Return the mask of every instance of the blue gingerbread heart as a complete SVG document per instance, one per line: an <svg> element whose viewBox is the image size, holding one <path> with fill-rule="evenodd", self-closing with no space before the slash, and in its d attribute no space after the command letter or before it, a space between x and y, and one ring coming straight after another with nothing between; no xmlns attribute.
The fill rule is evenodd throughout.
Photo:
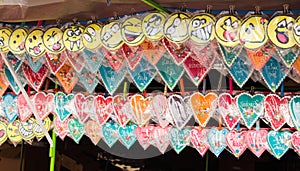
<svg viewBox="0 0 300 171"><path fill-rule="evenodd" d="M157 62L156 67L160 75L171 91L177 84L177 83L183 74L184 72L184 67L176 64L169 53L165 53L159 61Z"/></svg>
<svg viewBox="0 0 300 171"><path fill-rule="evenodd" d="M131 70L128 66L128 71L130 74L135 83L140 91L143 92L151 82L156 75L157 73L155 67L146 60L147 59L142 58L138 65L137 66L134 70Z"/></svg>
<svg viewBox="0 0 300 171"><path fill-rule="evenodd" d="M72 139L77 143L79 143L80 140L85 133L85 129L84 124L83 124L77 119L73 118L68 121L68 128Z"/></svg>
<svg viewBox="0 0 300 171"><path fill-rule="evenodd" d="M171 145L177 154L179 154L186 146L190 144L190 133L191 129L190 128L186 128L179 130L181 129L176 128L172 128L169 133L169 140L170 138Z"/></svg>
<svg viewBox="0 0 300 171"><path fill-rule="evenodd" d="M80 83L82 83L86 90L90 93L94 92L95 89L99 81L98 80L95 73L93 73L85 68L83 68L81 72L82 73L77 73L78 77L79 77Z"/></svg>
<svg viewBox="0 0 300 171"><path fill-rule="evenodd" d="M73 99L74 95L74 94L65 95L63 92L59 92L55 94L54 101L55 107L55 111L58 117L62 122L66 119L71 115L70 111L67 110L66 106L69 105L70 101Z"/></svg>
<svg viewBox="0 0 300 171"><path fill-rule="evenodd" d="M7 58L14 70L17 71L19 69L23 62L23 60L17 58L13 53L9 52L7 54Z"/></svg>
<svg viewBox="0 0 300 171"><path fill-rule="evenodd" d="M8 68L5 68L4 73L9 83L10 87L13 91L15 94L19 94L21 90L20 89L20 88L15 81L15 80L12 75ZM17 72L16 70L16 75L17 75L19 80L23 86L23 88L26 84L25 79L21 71L22 70L18 70Z"/></svg>
<svg viewBox="0 0 300 171"><path fill-rule="evenodd" d="M224 61L228 67L232 67L231 66L233 63L238 57L238 56L243 48L241 45L238 45L232 48L231 47L227 47L223 46L220 44L219 45L220 51Z"/></svg>
<svg viewBox="0 0 300 171"><path fill-rule="evenodd" d="M215 154L218 157L222 151L226 148L227 144L226 143L226 136L229 131L228 130L224 128L220 130L215 127L212 127L208 132L207 136L207 140L209 144L211 152Z"/></svg>
<svg viewBox="0 0 300 171"><path fill-rule="evenodd" d="M300 96L294 96L289 102L289 109L291 117L295 127L299 132L300 130L300 114L299 116L300 110Z"/></svg>
<svg viewBox="0 0 300 171"><path fill-rule="evenodd" d="M262 116L264 111L263 101L264 99L264 95L258 94L257 94L253 96L250 95L245 93L241 93L237 98L237 100L236 102L240 113L242 118L244 121L247 128L250 129L260 116Z"/></svg>
<svg viewBox="0 0 300 171"><path fill-rule="evenodd" d="M12 122L17 118L18 114L17 100L17 96L9 94L7 94L3 96L2 101L2 106L6 117L8 121L8 122Z"/></svg>
<svg viewBox="0 0 300 171"><path fill-rule="evenodd" d="M268 133L267 138L267 140L271 150L274 156L278 159L280 159L288 150L290 146L291 135L292 135L291 133L286 131L281 132L277 132L272 130Z"/></svg>
<svg viewBox="0 0 300 171"><path fill-rule="evenodd" d="M119 85L123 80L126 75L126 72L125 67L123 67L117 72L109 65L101 65L99 72L103 81L104 85L106 89L109 93L109 94L113 94L117 89Z"/></svg>
<svg viewBox="0 0 300 171"><path fill-rule="evenodd" d="M129 125L128 125L124 127L119 127L118 132L121 142L127 149L131 149L129 148L135 143L137 139L135 133L135 131L137 127L137 125L133 124Z"/></svg>
<svg viewBox="0 0 300 171"><path fill-rule="evenodd" d="M91 71L92 73L96 73L100 67L103 59L104 59L105 56L104 55L102 52L102 50L95 51L87 50L89 49L84 49L83 51L83 55L85 62L86 66L90 72Z"/></svg>
<svg viewBox="0 0 300 171"><path fill-rule="evenodd" d="M117 142L118 138L118 134L117 132L119 128L119 124L108 122L106 122L102 127L102 133L103 139L105 142L110 148Z"/></svg>
<svg viewBox="0 0 300 171"><path fill-rule="evenodd" d="M275 92L286 76L289 70L289 68L284 65L277 56L272 56L260 71L260 72L268 87L271 91Z"/></svg>
<svg viewBox="0 0 300 171"><path fill-rule="evenodd" d="M27 53L25 53L26 61L27 59L28 64L32 70L36 73L38 72L45 62L45 56L40 57L38 60L33 60L33 58Z"/></svg>
<svg viewBox="0 0 300 171"><path fill-rule="evenodd" d="M284 63L287 67L291 67L293 64L297 59L299 55L300 51L300 50L299 46L293 46L293 47L285 49L277 47L277 51L279 55L283 61Z"/></svg>
<svg viewBox="0 0 300 171"><path fill-rule="evenodd" d="M244 50L243 50L237 59L232 63L231 68L229 68L229 71L232 77L239 87L242 87L248 80L252 74L252 73L254 70L254 69L249 61L247 61L248 55L247 57L247 52Z"/></svg>

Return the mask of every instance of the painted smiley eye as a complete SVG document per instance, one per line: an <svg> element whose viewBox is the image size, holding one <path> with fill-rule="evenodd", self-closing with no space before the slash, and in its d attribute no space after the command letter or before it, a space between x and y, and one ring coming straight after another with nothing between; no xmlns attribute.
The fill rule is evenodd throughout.
<svg viewBox="0 0 300 171"><path fill-rule="evenodd" d="M78 28L75 32L75 35L78 36L81 34L81 30L79 29Z"/></svg>
<svg viewBox="0 0 300 171"><path fill-rule="evenodd" d="M87 42L92 42L92 39L90 35L86 34L83 35Z"/></svg>
<svg viewBox="0 0 300 171"><path fill-rule="evenodd" d="M0 41L0 46L4 46L4 45L3 41Z"/></svg>
<svg viewBox="0 0 300 171"><path fill-rule="evenodd" d="M278 28L285 28L286 26L286 20L285 19L283 20L277 24Z"/></svg>
<svg viewBox="0 0 300 171"><path fill-rule="evenodd" d="M254 27L253 23L250 23L249 26L252 30L255 30L255 25Z"/></svg>
<svg viewBox="0 0 300 171"><path fill-rule="evenodd" d="M155 26L159 26L162 20L161 17L158 17L155 22L155 24L154 22Z"/></svg>
<svg viewBox="0 0 300 171"><path fill-rule="evenodd" d="M293 26L293 23L291 22L289 22L287 26L287 28L288 30L292 30Z"/></svg>
<svg viewBox="0 0 300 171"><path fill-rule="evenodd" d="M195 28L199 27L200 23L200 20L198 19L194 20L192 23L192 27Z"/></svg>
<svg viewBox="0 0 300 171"><path fill-rule="evenodd" d="M229 18L225 20L224 23L226 26L231 26L231 19Z"/></svg>
<svg viewBox="0 0 300 171"><path fill-rule="evenodd" d="M29 42L32 43L32 38L29 38Z"/></svg>
<svg viewBox="0 0 300 171"><path fill-rule="evenodd" d="M67 32L67 36L72 37L74 33L73 32L72 30L68 30Z"/></svg>
<svg viewBox="0 0 300 171"><path fill-rule="evenodd" d="M111 28L111 29L115 34L119 29L119 25L118 24L114 24Z"/></svg>
<svg viewBox="0 0 300 171"><path fill-rule="evenodd" d="M232 27L235 29L239 28L238 27L238 21L234 21L236 22L232 23Z"/></svg>
<svg viewBox="0 0 300 171"><path fill-rule="evenodd" d="M181 19L179 18L175 18L173 24L175 26L179 26L180 22L181 24Z"/></svg>
<svg viewBox="0 0 300 171"><path fill-rule="evenodd" d="M21 37L19 36L21 35L16 35L17 38Z"/></svg>
<svg viewBox="0 0 300 171"><path fill-rule="evenodd" d="M298 26L295 26L294 31L297 36L300 36L300 25L296 25Z"/></svg>
<svg viewBox="0 0 300 171"><path fill-rule="evenodd" d="M97 35L96 34L95 30L92 28L87 28L87 32L91 34L93 36Z"/></svg>

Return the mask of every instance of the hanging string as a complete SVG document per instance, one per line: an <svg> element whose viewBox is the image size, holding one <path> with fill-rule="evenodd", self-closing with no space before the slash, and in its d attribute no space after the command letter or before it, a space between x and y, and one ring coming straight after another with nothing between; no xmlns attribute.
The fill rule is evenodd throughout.
<svg viewBox="0 0 300 171"><path fill-rule="evenodd" d="M164 92L165 97L166 96L168 91L167 83L166 85L165 83Z"/></svg>
<svg viewBox="0 0 300 171"><path fill-rule="evenodd" d="M284 80L281 84L280 91L280 97L284 97Z"/></svg>
<svg viewBox="0 0 300 171"><path fill-rule="evenodd" d="M206 93L206 77L203 81L203 85L202 94L205 95Z"/></svg>
<svg viewBox="0 0 300 171"><path fill-rule="evenodd" d="M233 81L231 77L229 79L229 91L230 95L233 95Z"/></svg>
<svg viewBox="0 0 300 171"><path fill-rule="evenodd" d="M185 93L184 85L184 81L182 77L180 80L180 84L181 94L183 97Z"/></svg>

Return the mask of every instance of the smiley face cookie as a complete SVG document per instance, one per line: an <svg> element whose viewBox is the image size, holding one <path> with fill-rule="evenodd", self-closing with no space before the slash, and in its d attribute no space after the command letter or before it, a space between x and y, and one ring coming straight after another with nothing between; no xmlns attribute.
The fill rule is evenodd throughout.
<svg viewBox="0 0 300 171"><path fill-rule="evenodd" d="M261 16L251 16L247 18L242 22L239 34L240 39L240 43L244 45L243 46L249 49L254 49L258 48L262 46L266 43L268 39L267 40L266 32L268 21L267 19Z"/></svg>
<svg viewBox="0 0 300 171"><path fill-rule="evenodd" d="M67 50L72 51L70 52L75 52L80 51L84 48L83 44L81 40L81 37L84 30L84 27L81 25L73 25L66 28L63 34L63 42Z"/></svg>
<svg viewBox="0 0 300 171"><path fill-rule="evenodd" d="M85 27L85 31L84 29L82 36L82 41L84 45L87 49L91 49L92 50L100 47L101 45L101 41L100 36L101 26L99 24L93 23Z"/></svg>
<svg viewBox="0 0 300 171"><path fill-rule="evenodd" d="M215 19L213 15L206 13L202 13L197 15L192 18L188 28L189 34L190 39L196 44L201 45L208 43L213 40L215 36L214 29L215 23Z"/></svg>
<svg viewBox="0 0 300 171"><path fill-rule="evenodd" d="M166 19L165 15L161 13L157 12L152 12L154 13L150 13L143 18L142 23L142 29L144 34L148 39L153 40L160 40L164 35L163 30L163 26Z"/></svg>
<svg viewBox="0 0 300 171"><path fill-rule="evenodd" d="M10 36L12 32L12 30L10 28L6 27L1 27L0 30L0 52L7 52L9 51L8 44Z"/></svg>
<svg viewBox="0 0 300 171"><path fill-rule="evenodd" d="M131 17L127 19L122 23L121 30L121 34L123 39L126 44L132 46L136 46L142 43L145 38L145 36L142 31L141 22L142 22L139 18L135 17Z"/></svg>
<svg viewBox="0 0 300 171"><path fill-rule="evenodd" d="M45 47L43 43L43 37L44 31L41 29L33 29L28 35L25 41L25 48L28 54L34 58L36 58L42 56L45 52Z"/></svg>
<svg viewBox="0 0 300 171"><path fill-rule="evenodd" d="M296 42L300 47L300 15L295 21L293 29L293 35Z"/></svg>
<svg viewBox="0 0 300 171"><path fill-rule="evenodd" d="M121 35L120 23L116 21L114 21L104 26L103 27L100 34L100 38L103 45L103 46L109 50L115 50L119 48L123 45L124 42Z"/></svg>
<svg viewBox="0 0 300 171"><path fill-rule="evenodd" d="M47 52L57 54L62 52L65 48L65 47L63 43L63 32L57 27L49 27L44 33L43 38L43 42Z"/></svg>
<svg viewBox="0 0 300 171"><path fill-rule="evenodd" d="M170 15L168 19L166 21L164 25L164 33L166 38L171 41L177 43L182 43L188 39L188 26L190 19L188 15L184 13L175 13L171 15Z"/></svg>
<svg viewBox="0 0 300 171"><path fill-rule="evenodd" d="M239 35L238 37L240 25L241 24L240 19L233 15L227 15L218 19L216 23L215 30L216 38L220 44L224 45L222 46L233 47L239 44Z"/></svg>
<svg viewBox="0 0 300 171"><path fill-rule="evenodd" d="M26 28L20 27L16 29L11 33L8 43L9 50L14 54L20 55L26 52L25 45L25 41L28 34L28 32Z"/></svg>
<svg viewBox="0 0 300 171"><path fill-rule="evenodd" d="M293 17L285 15L281 15L283 16L277 16L273 18L272 18L267 27L267 33L268 37L271 41L274 44L280 48L289 48L294 46L295 45L295 41L293 35L293 25L295 21Z"/></svg>

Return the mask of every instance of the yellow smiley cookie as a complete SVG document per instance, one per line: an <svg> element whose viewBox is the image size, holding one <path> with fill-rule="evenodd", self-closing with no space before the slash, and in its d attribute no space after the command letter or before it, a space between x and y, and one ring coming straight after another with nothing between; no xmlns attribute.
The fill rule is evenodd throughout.
<svg viewBox="0 0 300 171"><path fill-rule="evenodd" d="M202 13L197 15L196 15L192 18L188 28L190 38L195 44L202 45L206 44L213 40L215 36L214 29L215 24L215 20L214 16L208 13Z"/></svg>
<svg viewBox="0 0 300 171"><path fill-rule="evenodd" d="M300 47L300 15L295 21L293 29L293 35L296 42Z"/></svg>
<svg viewBox="0 0 300 171"><path fill-rule="evenodd" d="M267 27L267 33L268 37L274 45L275 44L277 47L282 48L289 48L294 46L295 45L295 41L293 35L293 25L295 21L293 17L285 15L281 15L283 16L277 16L271 19Z"/></svg>
<svg viewBox="0 0 300 171"><path fill-rule="evenodd" d="M144 34L148 39L153 40L160 40L164 35L163 30L163 26L166 19L165 15L162 13L156 12L152 12L145 16L142 21L142 29Z"/></svg>
<svg viewBox="0 0 300 171"><path fill-rule="evenodd" d="M93 23L85 27L85 29L82 35L82 41L84 45L87 49L91 49L91 50L99 48L101 45L101 41L100 36L101 26L99 24Z"/></svg>
<svg viewBox="0 0 300 171"><path fill-rule="evenodd" d="M25 41L25 47L28 54L34 58L40 57L41 56L45 53L45 47L43 43L43 35L44 31L41 29L33 29L28 35Z"/></svg>
<svg viewBox="0 0 300 171"><path fill-rule="evenodd" d="M121 34L123 39L126 44L132 46L136 46L142 43L145 38L145 36L142 31L141 24L142 21L139 18L135 17L131 17L127 19L122 23L121 30Z"/></svg>
<svg viewBox="0 0 300 171"><path fill-rule="evenodd" d="M25 40L28 34L28 32L26 28L20 27L16 29L15 29L10 36L8 44L9 50L14 54L20 55L21 54L25 53L26 49L25 48Z"/></svg>
<svg viewBox="0 0 300 171"><path fill-rule="evenodd" d="M9 38L12 32L12 30L10 28L6 27L1 27L0 30L0 52L9 52L8 44Z"/></svg>
<svg viewBox="0 0 300 171"><path fill-rule="evenodd" d="M177 43L182 43L188 39L188 25L190 20L189 16L185 13L175 13L173 14L172 14L167 18L165 23L164 26L164 33L166 38L171 41Z"/></svg>
<svg viewBox="0 0 300 171"><path fill-rule="evenodd" d="M240 29L239 35L240 39L240 43L245 47L249 49L254 49L258 48L262 46L266 43L268 39L266 35L266 30L268 22L269 21L265 18L261 16L257 16L253 15L254 16L247 17L242 23Z"/></svg>
<svg viewBox="0 0 300 171"><path fill-rule="evenodd" d="M84 47L82 42L81 39L82 34L84 30L84 27L81 25L73 25L68 27L64 30L63 37L63 42L65 46L66 49L72 52L74 52L81 51Z"/></svg>
<svg viewBox="0 0 300 171"><path fill-rule="evenodd" d="M9 139L15 146L20 142L22 141L22 137L19 132L19 127L20 123L19 120L16 120L8 124L6 131L7 131L7 135Z"/></svg>
<svg viewBox="0 0 300 171"><path fill-rule="evenodd" d="M227 15L218 19L215 26L215 32L216 38L220 44L224 45L222 46L233 47L239 44L239 38L238 34L241 22L240 21L236 16L232 15Z"/></svg>
<svg viewBox="0 0 300 171"><path fill-rule="evenodd" d="M43 37L43 42L47 52L52 53L53 53L57 54L62 52L65 48L64 44L63 43L63 33L60 28L56 27L50 27L44 32Z"/></svg>
<svg viewBox="0 0 300 171"><path fill-rule="evenodd" d="M124 42L121 35L120 23L116 21L114 21L110 23L105 25L102 29L100 34L100 38L103 45L103 46L109 50L115 50L119 48L123 45Z"/></svg>

